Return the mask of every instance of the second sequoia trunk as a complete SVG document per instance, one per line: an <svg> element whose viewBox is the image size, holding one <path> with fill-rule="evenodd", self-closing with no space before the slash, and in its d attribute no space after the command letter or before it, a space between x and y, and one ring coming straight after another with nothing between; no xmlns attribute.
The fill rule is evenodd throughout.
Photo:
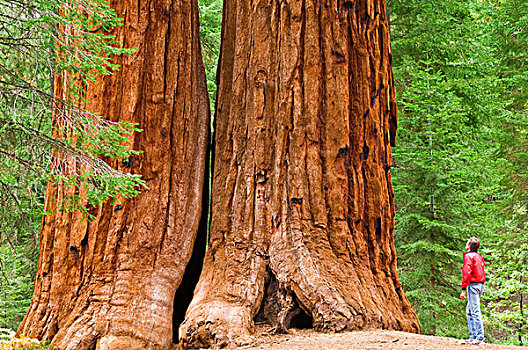
<svg viewBox="0 0 528 350"><path fill-rule="evenodd" d="M419 322L402 289L398 276L393 238L394 220L394 202L390 171L397 119L388 25L384 0L268 1L226 0L224 4L223 33L219 75L219 88L217 108L211 237L202 275L184 323L180 329L182 343L186 346L244 344L250 339L254 318L260 307L271 276L279 291L298 303L312 318L315 329L333 331L373 328L392 329L419 332Z"/></svg>
<svg viewBox="0 0 528 350"><path fill-rule="evenodd" d="M33 338L48 340L62 350L169 349L173 340L173 323L177 323L189 301L184 301L186 289L192 294L194 277L183 273L201 266L200 252L205 252L205 230L199 228L202 212L202 194L206 169L209 134L209 106L204 68L200 49L198 23L198 3L194 0L113 0L111 4L125 23L114 32L126 47L137 48L136 52L116 59L121 68L114 75L101 77L87 87L85 109L91 112L96 112L114 122L123 121L136 122L143 131L130 137L129 143L133 148L145 152L129 159L111 161L111 165L124 171L142 175L149 188L135 198L113 204L109 201L97 209L92 207L93 221L87 221L79 212L67 213L58 211L62 198L75 194L73 190L49 183L46 198L46 211L51 212L43 218L40 239L40 254L32 302L18 332ZM66 95L68 79L65 73L55 79L56 96L63 99ZM60 115L56 112L55 123L60 125Z"/></svg>

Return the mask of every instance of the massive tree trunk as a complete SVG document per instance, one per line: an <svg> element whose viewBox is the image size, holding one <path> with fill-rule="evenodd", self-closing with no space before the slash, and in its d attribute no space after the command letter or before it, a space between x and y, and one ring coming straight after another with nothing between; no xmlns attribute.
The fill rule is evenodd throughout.
<svg viewBox="0 0 528 350"><path fill-rule="evenodd" d="M398 276L393 238L394 218L394 202L390 171L397 119L388 25L384 0L265 1L225 0L217 105L211 237L199 283L185 320L180 329L182 344L188 347L247 343L250 339L254 318L262 303L266 290L275 290L299 305L312 318L315 329L330 331L378 328L419 332L419 322L402 289ZM279 287L266 288L270 280Z"/></svg>
<svg viewBox="0 0 528 350"><path fill-rule="evenodd" d="M110 164L124 171L142 175L150 190L120 204L107 203L93 212L95 221L85 221L79 212L63 213L57 211L61 201L72 190L49 184L46 198L46 210L51 213L43 218L41 234L40 253L33 300L25 318L19 328L19 333L39 339L49 339L61 349L141 349L170 348L173 338L173 319L183 318L183 315L173 315L174 303L179 308L186 293L178 290L191 255L202 215L202 192L206 170L206 157L209 134L209 103L199 41L197 1L193 0L165 0L149 1L113 0L112 5L124 20L124 25L115 31L126 47L138 48L134 54L119 57L116 62L122 66L116 74L99 79L87 88L87 110L98 113L112 121L136 121L143 132L130 137L130 146L145 152L126 161L116 160ZM57 77L55 86L56 96L63 97L66 92L67 79L64 75ZM196 256L199 265L191 262L190 269L202 267L199 251ZM205 230L198 235L205 241ZM200 248L205 252L205 242Z"/></svg>

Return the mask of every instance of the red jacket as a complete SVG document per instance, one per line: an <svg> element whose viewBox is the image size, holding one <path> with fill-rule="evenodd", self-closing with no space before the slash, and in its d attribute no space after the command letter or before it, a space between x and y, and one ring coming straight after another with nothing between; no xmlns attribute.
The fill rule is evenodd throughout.
<svg viewBox="0 0 528 350"><path fill-rule="evenodd" d="M484 269L484 265L485 265L483 257L478 253L473 251L470 251L467 253L464 252L463 257L463 267L462 271L463 276L462 283L462 289L466 289L470 283L482 283L486 282L486 279Z"/></svg>

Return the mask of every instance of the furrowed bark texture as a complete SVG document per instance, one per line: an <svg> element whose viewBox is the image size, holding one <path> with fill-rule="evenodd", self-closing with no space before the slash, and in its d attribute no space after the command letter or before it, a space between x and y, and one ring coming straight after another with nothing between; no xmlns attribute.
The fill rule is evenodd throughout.
<svg viewBox="0 0 528 350"><path fill-rule="evenodd" d="M173 341L172 323L175 295L191 255L201 217L207 143L209 138L209 104L199 39L197 2L193 0L170 0L144 1L114 0L112 5L124 20L124 25L116 30L117 36L127 47L138 48L134 54L119 57L120 70L113 75L102 78L88 87L86 110L98 113L112 121L135 121L143 131L130 138L130 146L145 152L129 160L130 164L119 159L110 164L126 172L141 174L150 189L132 200L126 200L119 205L108 203L94 210L95 221L88 222L78 213L59 213L56 209L69 190L53 185L48 185L46 209L50 214L43 217L39 260L32 303L18 332L30 337L49 340L61 349L168 349ZM66 90L66 78L59 75L55 86L56 96L63 97Z"/></svg>
<svg viewBox="0 0 528 350"><path fill-rule="evenodd" d="M312 318L315 329L330 331L378 328L420 332L418 319L403 291L398 276L393 238L394 218L394 202L390 171L392 161L391 146L395 144L397 117L385 0L263 1L225 0L216 127L211 238L200 281L180 332L182 344L187 347L244 344L250 340L254 317L260 307L270 272L277 279L280 290L290 293Z"/></svg>

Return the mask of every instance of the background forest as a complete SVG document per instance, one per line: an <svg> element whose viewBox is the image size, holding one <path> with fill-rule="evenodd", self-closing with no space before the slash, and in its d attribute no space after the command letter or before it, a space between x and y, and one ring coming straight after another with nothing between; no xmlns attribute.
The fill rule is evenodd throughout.
<svg viewBox="0 0 528 350"><path fill-rule="evenodd" d="M528 345L528 34L528 0L452 0L430 1L388 0L395 79L399 110L398 145L394 149L393 181L397 208L395 237L400 275L406 293L418 313L424 334L466 337L465 302L459 299L462 251L468 238L475 235L481 239L481 252L487 263L488 282L484 298L484 321L489 341ZM107 58L112 54L127 54L127 49L118 49L103 36L88 30L77 36L59 37L57 28L74 23L89 30L91 23L103 23L103 32L119 24L119 20L103 0L92 1L92 7L85 18L55 16L58 8L74 1L0 1L0 328L17 328L30 302L38 252L38 236L53 149L59 147L51 141L51 112L54 108L52 80L55 72L65 70L87 82L94 70L99 74L109 74L115 68ZM202 46L212 107L216 96L215 77L219 51L222 13L222 0L200 0ZM124 150L117 148L120 132L134 132L131 125L107 125L96 116L78 114L82 122L89 120L97 132L90 149L70 152L85 155L85 164L100 155L123 158ZM104 189L122 183L130 190L138 181L98 166L97 179L108 185L97 187ZM112 191L100 190L91 194L91 204L106 201ZM56 52L56 41L70 42L69 49ZM81 86L71 92L73 100L83 99ZM94 136L82 127L75 137ZM74 43L86 44L81 50Z"/></svg>

